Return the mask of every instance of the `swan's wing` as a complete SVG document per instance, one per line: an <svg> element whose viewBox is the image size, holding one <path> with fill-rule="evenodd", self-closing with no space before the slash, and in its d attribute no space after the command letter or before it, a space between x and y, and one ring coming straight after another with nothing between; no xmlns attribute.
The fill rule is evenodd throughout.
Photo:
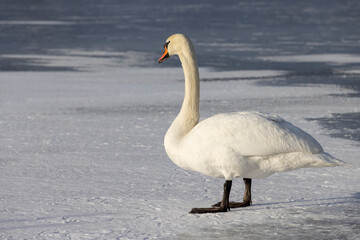
<svg viewBox="0 0 360 240"><path fill-rule="evenodd" d="M312 136L295 126L279 117L253 112L235 112L237 113L219 114L204 120L194 127L188 135L187 140L188 144L193 144L204 150L210 151L214 148L218 149L223 147L240 155L245 156L266 156L284 153L298 152L317 153L324 151L321 146Z"/></svg>

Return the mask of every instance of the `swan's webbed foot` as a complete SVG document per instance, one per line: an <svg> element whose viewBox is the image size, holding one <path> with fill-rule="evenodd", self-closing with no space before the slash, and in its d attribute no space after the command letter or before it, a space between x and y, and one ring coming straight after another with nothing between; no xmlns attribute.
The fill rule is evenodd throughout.
<svg viewBox="0 0 360 240"><path fill-rule="evenodd" d="M214 207L210 208L193 208L189 213L193 214L197 214L212 213L227 212L228 209L227 208L217 207Z"/></svg>
<svg viewBox="0 0 360 240"><path fill-rule="evenodd" d="M194 208L188 213L194 214L213 213L224 212L228 212L226 211L230 210L229 203L229 198L231 189L232 181L227 180L224 184L224 191L223 198L219 205L219 207L203 208Z"/></svg>
<svg viewBox="0 0 360 240"><path fill-rule="evenodd" d="M245 201L241 202L230 202L229 204L229 208L235 208L246 207L251 205L251 201ZM217 207L220 207L221 203L222 202L219 202L213 205L211 206L215 208Z"/></svg>

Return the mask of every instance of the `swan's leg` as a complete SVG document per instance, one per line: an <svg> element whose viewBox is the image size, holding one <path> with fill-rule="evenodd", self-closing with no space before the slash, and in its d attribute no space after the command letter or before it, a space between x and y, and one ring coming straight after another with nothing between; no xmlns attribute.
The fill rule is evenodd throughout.
<svg viewBox="0 0 360 240"><path fill-rule="evenodd" d="M245 185L245 190L243 200L243 202L230 202L229 205L230 208L234 208L245 207L250 206L252 202L251 197L251 185L252 179L248 178L244 178L243 180ZM221 203L221 202L218 203L213 205L213 207L219 207Z"/></svg>
<svg viewBox="0 0 360 240"><path fill-rule="evenodd" d="M245 185L245 190L243 200L243 202L232 202L230 203L230 207L233 208L245 207L250 206L252 202L251 197L251 187L252 179L248 178L244 178L243 180Z"/></svg>
<svg viewBox="0 0 360 240"><path fill-rule="evenodd" d="M190 213L197 214L206 213L210 213L225 212L228 210L230 210L229 203L229 199L232 183L232 181L230 181L226 180L226 181L224 184L224 191L222 200L219 205L218 207L204 208L193 208L190 212Z"/></svg>

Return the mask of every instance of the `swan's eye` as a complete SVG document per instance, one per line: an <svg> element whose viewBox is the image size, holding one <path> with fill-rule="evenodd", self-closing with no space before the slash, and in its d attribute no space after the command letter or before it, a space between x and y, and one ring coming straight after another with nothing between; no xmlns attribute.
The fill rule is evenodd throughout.
<svg viewBox="0 0 360 240"><path fill-rule="evenodd" d="M167 49L170 42L169 40L168 43L167 41L164 45L164 49L165 47Z"/></svg>

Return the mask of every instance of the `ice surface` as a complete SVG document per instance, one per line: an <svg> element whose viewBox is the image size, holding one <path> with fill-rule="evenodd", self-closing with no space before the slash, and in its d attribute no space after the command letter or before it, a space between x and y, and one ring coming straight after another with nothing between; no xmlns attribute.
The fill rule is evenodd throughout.
<svg viewBox="0 0 360 240"><path fill-rule="evenodd" d="M360 55L346 54L313 54L309 55L300 55L280 56L264 57L260 59L262 59L267 61L288 62L319 62L332 63L337 64L360 63Z"/></svg>
<svg viewBox="0 0 360 240"><path fill-rule="evenodd" d="M202 118L221 112L245 110L256 110L278 114L312 134L329 153L352 164L353 166L321 169L309 169L277 174L266 179L253 181L253 206L243 209L235 209L225 214L191 215L187 212L193 207L209 206L221 199L223 179L214 179L180 169L168 159L163 148L163 137L169 125L178 112L183 95L183 76L180 68L114 68L116 60L84 55L80 62L94 67L94 71L64 72L1 72L1 106L0 129L1 134L0 179L1 184L0 219L0 233L2 238L67 239L219 239L290 239L327 239L332 238L357 239L360 233L359 222L360 197L359 192L359 153L358 142L329 136L328 130L304 118L320 118L329 113L342 113L358 111L358 99L342 96L352 90L331 86L266 86L256 84L256 78L271 82L284 75L272 72L253 73L247 72L242 79L241 71L218 72L203 67L200 71L201 75L208 79L228 78L241 78L240 81L201 81L201 114ZM235 179L231 199L242 199L243 182ZM63 64L63 58L52 57L53 63Z"/></svg>

